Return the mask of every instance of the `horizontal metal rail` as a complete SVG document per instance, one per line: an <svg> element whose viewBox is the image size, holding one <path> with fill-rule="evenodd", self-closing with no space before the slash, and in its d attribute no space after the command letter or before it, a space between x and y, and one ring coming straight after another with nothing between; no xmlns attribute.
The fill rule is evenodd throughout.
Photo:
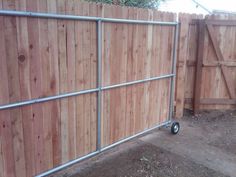
<svg viewBox="0 0 236 177"><path fill-rule="evenodd" d="M125 19L108 18L96 17L83 16L71 15L60 14L48 13L34 12L22 11L4 10L0 10L0 15L9 16L18 16L25 17L42 18L59 19L68 20L72 20L91 21L99 21L103 22L120 23L140 24L164 25L169 26L174 26L178 24L177 22L170 22L152 21L137 20Z"/></svg>
<svg viewBox="0 0 236 177"><path fill-rule="evenodd" d="M110 89L117 88L125 86L129 86L132 85L146 82L151 81L163 79L171 77L172 77L176 76L174 74L170 74L168 75L167 75L156 77L149 78L141 80L137 80L124 83L114 85L102 87L102 90L106 90Z"/></svg>
<svg viewBox="0 0 236 177"><path fill-rule="evenodd" d="M8 109L17 107L29 105L39 103L56 100L56 99L60 99L85 94L96 92L100 91L99 90L99 88L93 88L95 89L82 90L82 91L67 93L62 94L58 95L41 98L29 100L24 101L20 102L12 103L4 105L0 105L0 110ZM101 87L101 90L106 90L114 88L122 87L131 85L135 84L144 83L144 82L158 80L167 78L174 77L174 74L168 74L170 75L159 76L141 80L133 81L119 84L103 87Z"/></svg>
<svg viewBox="0 0 236 177"><path fill-rule="evenodd" d="M35 177L44 177L56 172L57 172L72 165L82 161L86 159L90 158L100 153L101 152L108 150L113 147L128 141L132 139L142 135L160 127L165 126L171 123L171 121L167 121L167 122L162 123L155 126L151 128L145 130L141 132L127 138L121 140L105 147L100 150L95 151L77 159L75 159L66 163L62 165L45 172L38 175Z"/></svg>
<svg viewBox="0 0 236 177"><path fill-rule="evenodd" d="M84 94L92 93L98 91L98 88L94 88L96 89L84 90L76 92L60 94L60 95L51 96L43 98L34 99L20 102L12 103L4 105L2 105L0 106L0 110L9 109L9 108L13 108L21 106L24 106L32 104L40 103L54 100L59 99L75 96L81 95Z"/></svg>

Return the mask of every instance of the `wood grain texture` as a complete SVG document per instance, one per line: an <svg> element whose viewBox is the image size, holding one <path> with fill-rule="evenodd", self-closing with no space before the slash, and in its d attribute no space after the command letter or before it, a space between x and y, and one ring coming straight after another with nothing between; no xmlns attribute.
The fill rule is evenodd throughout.
<svg viewBox="0 0 236 177"><path fill-rule="evenodd" d="M176 90L176 97L175 95L176 103L176 112L175 116L180 119L183 115L183 111L185 106L190 106L191 108L191 104L187 105L184 103L185 98L193 98L194 81L195 73L195 65L189 65L190 60L191 61L196 61L197 41L198 40L197 35L197 25L196 20L199 19L203 18L202 15L180 13L179 16L180 25L179 38L178 52L177 63L181 63L181 67L177 65ZM195 20L195 23L193 23L193 20Z"/></svg>
<svg viewBox="0 0 236 177"><path fill-rule="evenodd" d="M232 66L230 67L223 65L219 65L214 67L203 67L203 76L204 78L202 86L204 90L203 94L201 96L202 99L229 99L229 103L234 97L236 92L235 87L236 82L235 82L236 68ZM235 61L235 40L236 30L235 26L229 26L226 24L219 23L218 25L214 25L210 30L215 32L209 34L208 32L205 36L206 39L208 39L208 48L207 53L204 57L204 62L214 62L219 61L223 61L218 57L222 56L225 62L231 61ZM234 109L236 105L218 104L205 104L200 106L201 108L210 109ZM231 21L236 19L234 15L215 15L213 16L209 16L207 19L218 22L222 20L227 21ZM213 93L212 88L215 88ZM216 46L217 50L214 50ZM213 38L213 42L212 40L211 36Z"/></svg>
<svg viewBox="0 0 236 177"><path fill-rule="evenodd" d="M228 21L232 23L236 19L234 15L214 15L206 17L206 22L209 23L210 30L207 30L204 37L204 43L202 71L202 83L200 88L202 91L199 99L217 99L222 100L227 99L234 98L235 90L235 47L235 41L236 29L234 25L228 25ZM184 80L185 86L177 86L176 95L176 103L180 102L186 99L193 100L194 90L194 79L197 72L195 68L197 59L197 45L196 41L198 40L197 33L197 27L196 20L203 17L189 14L179 14L180 22L182 17L183 16L187 18L182 20L181 25L186 22L188 18L190 20L188 28L186 32L189 33L186 40L188 41L187 48L186 62L182 59L181 55L185 55L185 52L181 53L181 45L183 45L183 41L179 40L179 53L177 69L177 84ZM200 104L199 109L230 109L235 108L235 105L219 104L211 104L208 102L210 104ZM176 108L177 117L181 117L182 114L178 114L183 111L179 103L178 105L177 103ZM184 104L184 108L193 108L192 102L187 102ZM185 74L183 74L183 70L186 64ZM181 28L179 33L183 32ZM229 100L230 104L233 102ZM184 88L184 92L182 91Z"/></svg>
<svg viewBox="0 0 236 177"><path fill-rule="evenodd" d="M2 81L0 88L0 105L84 90L97 87L97 29L96 22L92 22L69 20L31 18L21 17L4 17L0 16L0 50L1 54L0 63L0 77ZM97 136L97 92L73 97L67 98L0 111L0 176L32 176L87 154L96 150ZM115 84L167 74L170 70L171 45L174 31L169 27L164 27L149 25L102 23L102 82L103 86ZM166 121L168 108L169 83L167 79L162 81L155 81L104 91L102 95L102 147L144 130L162 122ZM160 12L153 10L130 8L81 2L77 0L49 0L43 1L37 0L0 1L0 8L15 10L81 15L88 16L98 16L129 19L174 21L174 14ZM163 104L159 101L163 99Z"/></svg>

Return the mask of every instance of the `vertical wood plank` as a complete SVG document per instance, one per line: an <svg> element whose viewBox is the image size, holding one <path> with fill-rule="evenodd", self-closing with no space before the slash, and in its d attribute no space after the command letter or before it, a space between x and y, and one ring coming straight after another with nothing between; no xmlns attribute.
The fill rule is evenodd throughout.
<svg viewBox="0 0 236 177"><path fill-rule="evenodd" d="M39 22L39 48L41 64L43 64L40 66L42 75L42 95L45 97L52 95L52 93L50 89L50 80L51 82L50 74L51 70L49 54L49 40L48 35L49 31L48 26L48 19L40 19ZM42 139L43 143L43 157L44 161L42 163L42 167L41 171L46 170L53 167L52 152L52 131L51 133L52 127L51 128L52 123L51 118L52 102L47 102L43 104L42 105L43 113L41 117L41 118L43 122L43 129L40 131L43 131L43 135ZM47 9L47 1L39 1L38 10L41 12L49 11Z"/></svg>
<svg viewBox="0 0 236 177"><path fill-rule="evenodd" d="M75 23L77 22L70 20L72 21L67 21L67 48L68 71L68 90L73 93L76 89L75 88L75 69L76 71L75 64ZM68 124L69 148L68 146L69 152L69 159L73 159L76 158L76 98L74 97L70 97L72 98L68 98L68 117L67 117L69 125ZM66 2L66 13L70 14L74 14L74 1L70 1Z"/></svg>
<svg viewBox="0 0 236 177"><path fill-rule="evenodd" d="M16 18L14 17L8 18L6 17L4 21L5 33L5 49L7 57L7 64L4 66L7 67L8 73L8 79L9 97L8 102L12 102L19 101L21 96L20 93L20 81L18 76L19 74L18 59L17 61L18 56L17 45L17 25ZM23 140L22 121L22 117L20 108L10 110L10 114L11 118L9 118L11 122L11 127L9 127L9 131L12 131L12 136L14 156L14 161L10 162L15 166L16 176L20 176L25 175L25 166L24 145ZM15 9L16 7L16 3L12 1L5 1L3 4L3 8L6 9Z"/></svg>
<svg viewBox="0 0 236 177"><path fill-rule="evenodd" d="M199 23L198 30L198 48L197 61L196 70L195 83L194 100L194 104L193 109L194 107L194 112L195 114L199 111L200 107L200 100L201 92L202 68L203 58L204 46L205 28L205 21L203 20L199 20L198 23Z"/></svg>
<svg viewBox="0 0 236 177"><path fill-rule="evenodd" d="M27 100L31 99L30 78L30 65L29 50L28 25L27 18L19 17L17 19L16 17L17 23L17 38L18 52L19 74L20 86L21 100ZM25 173L23 176L30 176L33 174L35 174L34 169L35 162L34 159L34 149L32 146L32 142L34 141L33 130L33 122L31 117L32 115L32 106L27 106L23 108L21 108L22 115L23 121L22 119L23 127L22 128L24 146L25 147L21 149L26 153L21 153L25 155ZM27 1L17 2L17 9L18 9L26 11L27 7ZM22 175L19 174L19 176L22 176Z"/></svg>
<svg viewBox="0 0 236 177"><path fill-rule="evenodd" d="M65 20L58 20L58 47L59 67L60 88L60 93L63 93L68 92L68 84L67 86L68 80L68 76L67 78L68 70L68 62L66 46L66 32L67 28ZM69 150L69 146L68 148L69 142L68 127L69 123L67 118L68 114L68 97L64 99L60 100L60 107L61 113L60 111L61 119L61 142L62 150L61 148L62 158L62 162L64 163L69 160L68 154ZM57 3L58 13L65 14L66 7L65 5L65 1L63 0L58 0Z"/></svg>
<svg viewBox="0 0 236 177"><path fill-rule="evenodd" d="M15 169L14 156L13 141L12 137L13 139L11 120L10 112L8 110L4 111L0 111L0 124L1 146L1 155L0 155L3 161L1 163L1 167L2 171L0 172L1 176L9 176L14 177L16 176ZM1 80L5 83L0 84L0 104L4 104L4 102L8 102L9 100L9 94L8 77L7 64L7 60L6 45L4 36L6 28L5 29L4 21L4 17L0 17L0 50L1 54L0 63L0 76Z"/></svg>
<svg viewBox="0 0 236 177"><path fill-rule="evenodd" d="M125 123L125 136L128 136L133 134L134 126L133 121L134 120L133 105L132 98L133 100L133 93L132 91L133 87L127 87L126 90L126 113L125 118L126 116ZM132 81L132 74L134 65L133 64L134 59L133 56L133 33L135 26L136 25L130 25L129 23L128 27L127 46L127 57L126 78L127 81ZM135 11L134 8L129 8L128 11L128 18L133 19L137 18L136 17Z"/></svg>
<svg viewBox="0 0 236 177"><path fill-rule="evenodd" d="M152 44L153 37L153 33L154 29L153 25L148 25L146 30L147 36L147 46L146 44L147 49L145 54L146 56L145 67L146 65L145 74L146 78L150 78L151 76L151 69L153 66L151 65L152 61L152 57L155 57L152 55L152 51L153 43ZM151 86L151 82L147 82L149 83L145 83L145 90L144 109L145 115L144 113L145 120L145 124L144 122L145 127L143 128L150 128L150 124L151 116L149 109L151 100L150 94L151 96L151 90L150 92ZM154 15L152 10L149 10L147 11L148 15L147 20L152 21L153 21L153 15Z"/></svg>
<svg viewBox="0 0 236 177"><path fill-rule="evenodd" d="M75 45L76 69L76 89L79 90L83 90L83 68L82 57L81 59L83 49L82 48L82 41L81 43L82 35L82 29L81 27L83 22L76 22L75 25ZM84 142L83 139L83 134L84 130L83 121L84 114L83 113L84 107L83 100L83 96L78 96L76 99L76 143L77 151L76 149L76 154L77 156L81 156L83 153ZM76 1L75 10L76 15L82 15L82 5L80 6L81 5L77 2Z"/></svg>
<svg viewBox="0 0 236 177"><path fill-rule="evenodd" d="M31 73L30 77L31 83L30 85L32 98L38 98L42 96L42 71L40 67L42 63L41 64L40 44L38 36L39 36L39 19L28 19L28 31L29 43L29 47L30 67L30 73ZM44 162L43 155L43 131L42 133L43 126L43 122L41 118L43 114L42 106L40 104L36 104L32 106L32 113L31 117L33 122L33 133L34 143L33 147L34 149L34 153L35 169L34 174L40 173L42 168L43 168L43 160ZM27 11L37 11L39 7L38 6L38 2L33 0L28 0L27 3Z"/></svg>
<svg viewBox="0 0 236 177"><path fill-rule="evenodd" d="M111 25L107 25L103 24L102 27L103 28L102 33L103 38L102 41L102 86L106 86L110 82L109 65L110 50L109 46L111 46ZM109 110L110 100L110 96L107 91L103 91L102 94L102 105L101 120L102 128L101 135L102 145L103 147L109 144L110 134L109 132L110 128L110 119L108 119L110 114L110 108ZM111 12L106 9L107 7L107 5L101 5L102 13L103 18L107 13Z"/></svg>
<svg viewBox="0 0 236 177"><path fill-rule="evenodd" d="M179 32L180 30L179 37L179 42L178 57L178 61L179 63L183 61L183 65L177 69L176 84L176 111L175 115L178 119L179 118L183 116L184 107L185 89L186 69L187 69L188 45L189 25L189 21L188 19L189 15L185 14L180 14L179 17L180 25Z"/></svg>
<svg viewBox="0 0 236 177"><path fill-rule="evenodd" d="M83 68L83 82L80 84L83 84L83 88L85 89L89 89L91 85L91 76L90 57L90 51L91 31L91 23L89 22L83 22L82 29L82 34L81 38L82 42L82 47L83 49L81 57ZM83 99L84 108L83 113L84 111L84 117L80 117L85 120L83 122L84 131L82 136L83 136L84 145L83 149L83 153L85 154L90 152L90 144L91 140L90 131L90 123L91 119L90 104L91 106L90 94L85 94L87 95L83 95ZM89 14L89 4L87 3L82 4L83 10L82 12L84 16L88 16Z"/></svg>
<svg viewBox="0 0 236 177"><path fill-rule="evenodd" d="M97 36L97 29L96 22L91 22L90 25L91 30L90 33L91 37L90 44L90 61L91 73L90 84L90 88L96 88L97 86L97 71L98 73L97 66L98 62L97 61ZM90 151L94 151L96 150L97 140L97 93L93 93L95 94L90 94L90 117L91 115L90 124ZM102 12L99 5L92 3L90 3L89 6L89 15L92 16L101 16L102 14L101 15Z"/></svg>
<svg viewBox="0 0 236 177"><path fill-rule="evenodd" d="M59 93L59 67L58 46L58 37L57 24L57 20L48 20L48 30L49 50L50 71L50 88L52 95L58 95ZM56 100L51 103L52 104L51 117L52 125L51 123L52 131L52 150L53 162L53 166L58 166L61 162L61 129L60 104L60 100ZM57 13L57 1L55 0L49 0L47 1L48 11L50 13Z"/></svg>

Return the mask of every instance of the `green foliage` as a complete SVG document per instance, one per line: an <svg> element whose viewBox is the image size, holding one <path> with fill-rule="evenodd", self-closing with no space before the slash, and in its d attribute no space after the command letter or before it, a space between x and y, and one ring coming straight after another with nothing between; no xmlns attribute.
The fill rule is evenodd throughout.
<svg viewBox="0 0 236 177"><path fill-rule="evenodd" d="M123 6L127 6L143 8L158 8L159 5L161 1L165 1L163 0L87 0L85 1L95 2L111 4L115 4Z"/></svg>

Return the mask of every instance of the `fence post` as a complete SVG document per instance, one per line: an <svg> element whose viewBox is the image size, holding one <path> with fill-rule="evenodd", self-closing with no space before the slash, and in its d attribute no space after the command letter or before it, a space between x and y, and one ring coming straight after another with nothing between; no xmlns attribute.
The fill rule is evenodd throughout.
<svg viewBox="0 0 236 177"><path fill-rule="evenodd" d="M197 55L197 59L195 80L194 89L193 107L194 113L195 114L199 111L200 107L201 88L202 76L202 71L203 59L204 47L205 31L206 23L205 25L205 20L198 20L198 38Z"/></svg>
<svg viewBox="0 0 236 177"><path fill-rule="evenodd" d="M174 46L173 44L174 49L172 57L172 69L171 73L175 75L171 77L170 96L169 113L168 120L170 121L173 117L174 116L173 112L174 104L175 87L176 71L176 60L177 56L176 58L177 52L179 31L179 23L177 23L175 27L174 38Z"/></svg>
<svg viewBox="0 0 236 177"><path fill-rule="evenodd" d="M101 105L102 83L102 75L101 77L102 66L101 62L102 58L102 47L101 49L102 43L102 24L101 20L98 20L97 23L97 57L98 61L97 66L97 75L98 73L97 80L97 87L99 88L98 92L97 101L97 150L101 151Z"/></svg>

